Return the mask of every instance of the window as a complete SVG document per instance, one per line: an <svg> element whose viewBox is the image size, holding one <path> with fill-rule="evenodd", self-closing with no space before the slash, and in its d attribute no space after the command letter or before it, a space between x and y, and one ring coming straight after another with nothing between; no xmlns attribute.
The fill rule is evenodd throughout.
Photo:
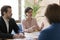
<svg viewBox="0 0 60 40"><path fill-rule="evenodd" d="M21 0L21 20L25 19L25 15L24 11L25 7L24 9L25 4L25 0Z"/></svg>

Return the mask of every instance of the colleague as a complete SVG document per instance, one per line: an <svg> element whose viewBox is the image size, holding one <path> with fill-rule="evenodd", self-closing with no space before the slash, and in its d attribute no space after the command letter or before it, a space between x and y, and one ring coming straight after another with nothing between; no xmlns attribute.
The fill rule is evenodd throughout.
<svg viewBox="0 0 60 40"><path fill-rule="evenodd" d="M38 40L60 40L60 6L59 5L54 3L55 4L49 4L45 13L45 15L48 20L48 21L50 24L49 28L46 29L42 31L41 32L39 36Z"/></svg>
<svg viewBox="0 0 60 40"><path fill-rule="evenodd" d="M22 32L21 35L18 30L19 30L19 29L15 21L11 16L12 16L12 10L11 6L7 5L6 5L1 8L1 12L0 23L0 38L5 38L9 39L14 38L18 38L23 37L23 36ZM11 34L12 30L14 30L16 34L15 35Z"/></svg>
<svg viewBox="0 0 60 40"><path fill-rule="evenodd" d="M27 32L31 33L32 32L41 30L43 28L44 24L42 22L42 27L40 28L37 23L36 19L32 17L33 9L31 7L27 7L25 10L26 20L25 18L22 22L24 29L25 32Z"/></svg>

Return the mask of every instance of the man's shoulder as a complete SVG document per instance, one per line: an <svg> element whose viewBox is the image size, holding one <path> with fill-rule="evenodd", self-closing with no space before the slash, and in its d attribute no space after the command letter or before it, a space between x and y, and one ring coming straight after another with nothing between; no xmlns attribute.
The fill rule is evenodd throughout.
<svg viewBox="0 0 60 40"><path fill-rule="evenodd" d="M14 20L14 18L10 18L10 20Z"/></svg>
<svg viewBox="0 0 60 40"><path fill-rule="evenodd" d="M9 21L11 22L15 22L16 21L12 18L11 17Z"/></svg>
<svg viewBox="0 0 60 40"><path fill-rule="evenodd" d="M4 23L2 22L4 22L2 17L0 17L0 25Z"/></svg>

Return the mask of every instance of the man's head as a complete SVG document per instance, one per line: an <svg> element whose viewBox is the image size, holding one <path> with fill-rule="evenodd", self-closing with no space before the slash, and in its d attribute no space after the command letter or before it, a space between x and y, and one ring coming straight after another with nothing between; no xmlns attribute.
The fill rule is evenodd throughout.
<svg viewBox="0 0 60 40"><path fill-rule="evenodd" d="M1 10L1 16L7 16L5 17L9 19L10 17L11 19L12 13L11 6L6 5L2 7Z"/></svg>
<svg viewBox="0 0 60 40"><path fill-rule="evenodd" d="M50 4L50 6L49 4L45 13L45 15L47 18L50 24L55 23L60 23L60 6L56 4Z"/></svg>

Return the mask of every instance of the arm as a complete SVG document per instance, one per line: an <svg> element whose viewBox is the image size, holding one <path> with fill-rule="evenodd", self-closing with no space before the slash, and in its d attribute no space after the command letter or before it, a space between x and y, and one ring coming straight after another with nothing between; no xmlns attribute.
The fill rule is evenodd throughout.
<svg viewBox="0 0 60 40"><path fill-rule="evenodd" d="M40 28L40 32L44 27L44 22L43 21Z"/></svg>
<svg viewBox="0 0 60 40"><path fill-rule="evenodd" d="M40 27L39 28L36 18L35 20L35 30L41 31L42 30L44 26L44 22L43 21ZM33 28L34 30L34 27Z"/></svg>
<svg viewBox="0 0 60 40"><path fill-rule="evenodd" d="M12 39L13 37L13 35L11 34L7 34L0 32L0 38L5 38Z"/></svg>
<svg viewBox="0 0 60 40"><path fill-rule="evenodd" d="M34 30L38 30L39 26L38 26L36 21L33 17L32 21L33 19L33 26L27 29L27 27L26 29L27 25L24 19L22 22L23 26L25 30L23 31L28 32L33 32Z"/></svg>
<svg viewBox="0 0 60 40"><path fill-rule="evenodd" d="M2 32L2 29L4 31L7 31L3 29L5 28L1 29L3 28L1 27L6 27L2 25L5 25L1 22L3 21L0 21L0 38L5 38L12 39L13 38L13 34L10 34Z"/></svg>
<svg viewBox="0 0 60 40"><path fill-rule="evenodd" d="M2 33L0 30L0 38L5 38L12 39L13 37L13 35L11 34Z"/></svg>
<svg viewBox="0 0 60 40"><path fill-rule="evenodd" d="M42 22L41 27L38 26L37 21L36 19L32 20L35 22L32 24L35 24L31 27L27 29L29 29L35 31L41 31L42 30L44 26L44 22Z"/></svg>
<svg viewBox="0 0 60 40"><path fill-rule="evenodd" d="M27 25L24 19L22 22L24 32L29 32L27 33L31 32L29 30L30 28L27 29Z"/></svg>
<svg viewBox="0 0 60 40"><path fill-rule="evenodd" d="M34 17L33 21L35 22L33 24L35 25L31 26L33 27L31 28L35 30L33 31L38 30L39 32L40 28L41 27L39 27L36 19Z"/></svg>
<svg viewBox="0 0 60 40"><path fill-rule="evenodd" d="M19 28L16 23L14 19L12 19L12 22L11 20L13 28L15 32L15 33L19 33Z"/></svg>
<svg viewBox="0 0 60 40"><path fill-rule="evenodd" d="M13 28L16 34L12 37L15 38L24 38L25 37L23 32L21 33L18 31L20 30L15 21L16 20L11 21L13 22Z"/></svg>

